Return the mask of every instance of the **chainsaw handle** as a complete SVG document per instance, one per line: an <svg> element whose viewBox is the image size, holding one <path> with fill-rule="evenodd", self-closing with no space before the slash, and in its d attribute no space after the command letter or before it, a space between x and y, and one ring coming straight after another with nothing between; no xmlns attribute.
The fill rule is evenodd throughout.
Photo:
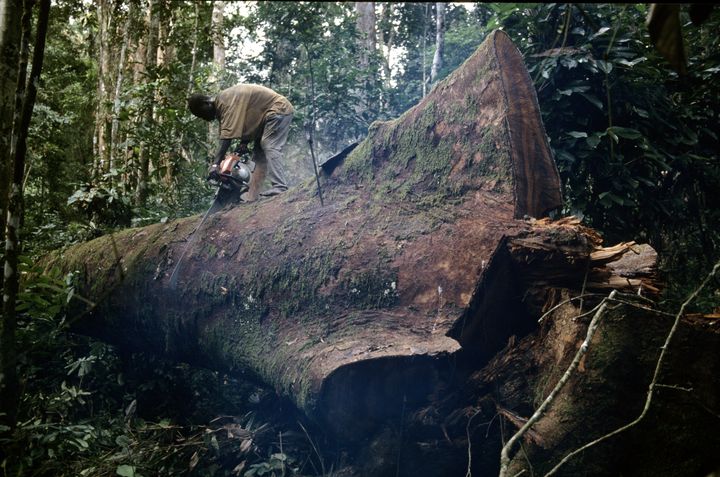
<svg viewBox="0 0 720 477"><path fill-rule="evenodd" d="M207 180L210 181L215 181L219 180L219 168L218 164L213 164L209 167L208 172Z"/></svg>

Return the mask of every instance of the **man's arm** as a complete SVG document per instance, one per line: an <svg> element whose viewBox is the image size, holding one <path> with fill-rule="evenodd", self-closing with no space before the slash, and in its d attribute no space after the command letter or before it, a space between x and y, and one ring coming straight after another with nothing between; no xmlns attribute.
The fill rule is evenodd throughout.
<svg viewBox="0 0 720 477"><path fill-rule="evenodd" d="M219 165L224 158L231 144L231 139L219 139L219 148L215 156L214 161L214 165Z"/></svg>

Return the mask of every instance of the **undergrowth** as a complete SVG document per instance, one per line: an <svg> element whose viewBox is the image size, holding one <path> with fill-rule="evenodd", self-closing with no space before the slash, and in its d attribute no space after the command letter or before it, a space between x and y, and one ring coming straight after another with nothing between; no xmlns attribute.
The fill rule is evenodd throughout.
<svg viewBox="0 0 720 477"><path fill-rule="evenodd" d="M255 383L239 381L221 373L165 361L155 356L142 353L122 353L112 346L70 332L67 304L75 299L72 273L62 277L58 271L42 274L25 259L22 264L24 281L20 295L18 333L18 372L20 377L21 395L17 427L0 440L0 472L1 476L164 476L185 475L210 476L317 475L321 464L308 435L301 431L292 406L284 402L273 392Z"/></svg>

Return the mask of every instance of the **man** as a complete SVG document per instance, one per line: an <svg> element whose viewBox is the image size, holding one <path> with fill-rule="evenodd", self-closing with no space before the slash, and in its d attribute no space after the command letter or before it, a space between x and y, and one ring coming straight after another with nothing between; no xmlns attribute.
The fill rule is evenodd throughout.
<svg viewBox="0 0 720 477"><path fill-rule="evenodd" d="M214 163L211 167L211 174L215 171L229 149L232 140L237 139L241 141L239 152L247 152L247 143L254 141L253 160L258 167L252 179L250 187L250 200L254 200L257 188L264 178L266 166L272 188L260 193L263 197L280 194L288 189L282 164L283 156L283 148L286 142L294 111L292 104L283 96L266 87L252 84L240 84L222 91L214 98L207 95L193 94L188 100L188 107L194 115L208 121L219 119L219 148L214 158Z"/></svg>

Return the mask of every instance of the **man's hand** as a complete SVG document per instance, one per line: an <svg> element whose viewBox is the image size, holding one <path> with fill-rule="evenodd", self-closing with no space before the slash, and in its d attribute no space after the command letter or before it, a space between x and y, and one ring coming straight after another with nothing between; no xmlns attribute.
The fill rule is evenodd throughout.
<svg viewBox="0 0 720 477"><path fill-rule="evenodd" d="M241 156L250 152L247 142L241 142L237 147L235 151L235 153Z"/></svg>
<svg viewBox="0 0 720 477"><path fill-rule="evenodd" d="M208 168L208 173L207 180L219 180L219 167L217 164L213 164Z"/></svg>

